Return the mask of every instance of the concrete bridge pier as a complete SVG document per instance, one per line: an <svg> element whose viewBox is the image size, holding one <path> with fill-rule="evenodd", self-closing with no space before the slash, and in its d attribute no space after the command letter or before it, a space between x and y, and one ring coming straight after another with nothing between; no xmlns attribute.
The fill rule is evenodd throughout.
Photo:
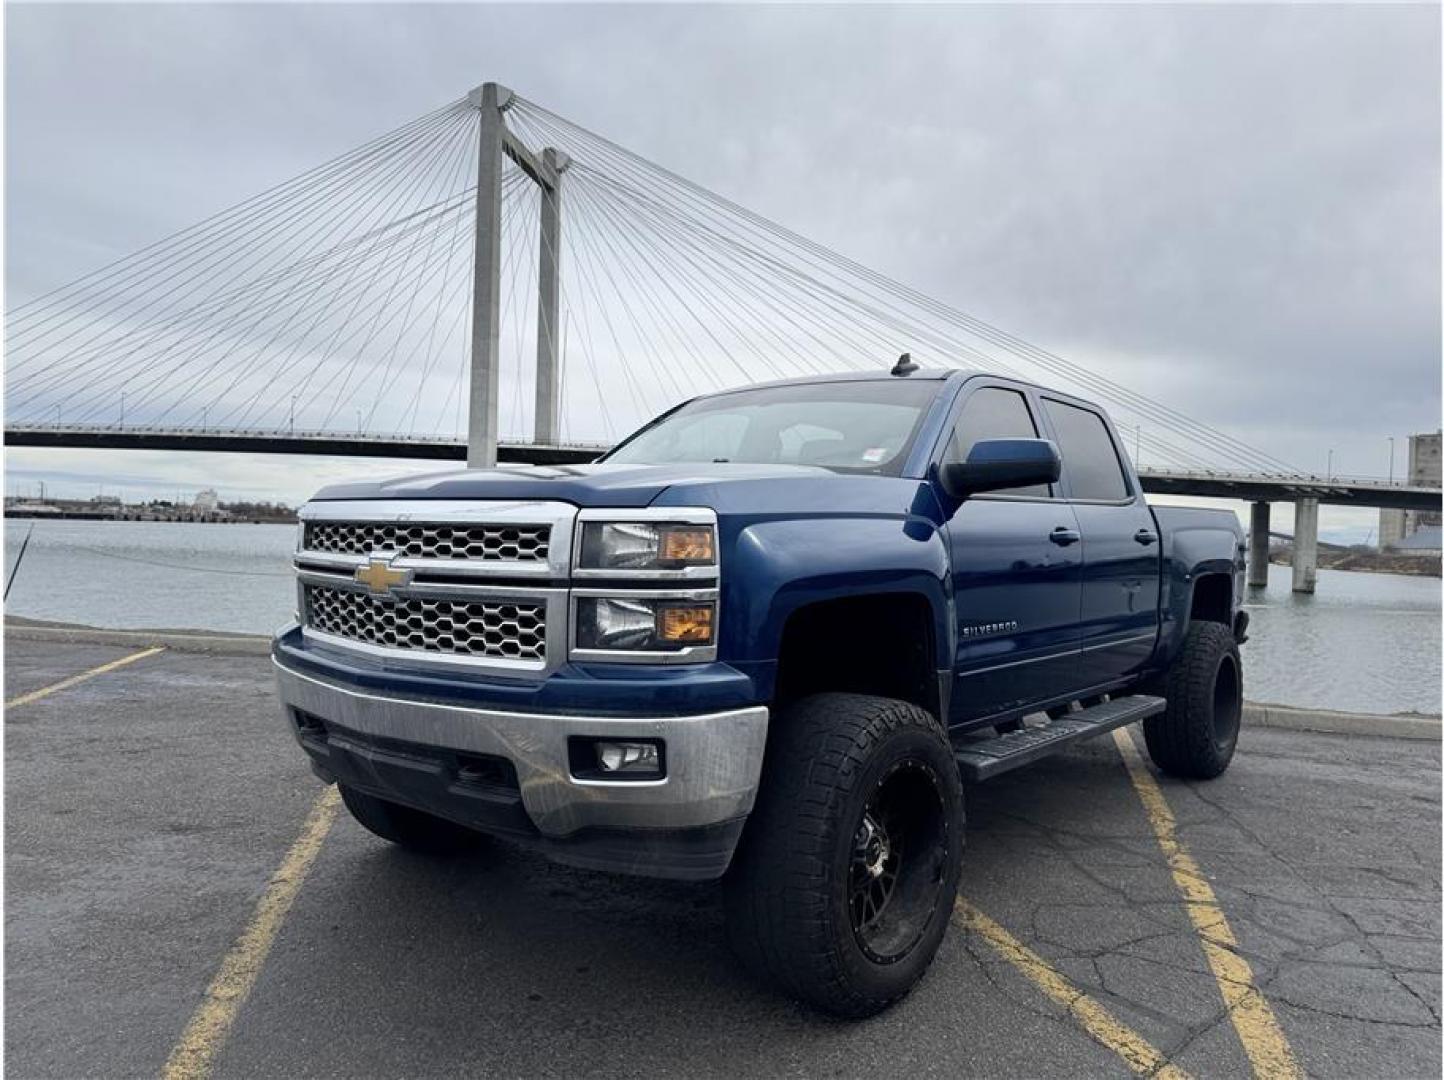
<svg viewBox="0 0 1444 1080"><path fill-rule="evenodd" d="M1313 594L1316 584L1318 540L1318 517L1319 503L1317 498L1299 498L1295 504L1294 538L1292 560L1292 592Z"/></svg>
<svg viewBox="0 0 1444 1080"><path fill-rule="evenodd" d="M1247 586L1260 588L1266 587L1268 578L1271 504L1267 502L1254 502L1251 507L1249 534L1249 546L1247 572Z"/></svg>

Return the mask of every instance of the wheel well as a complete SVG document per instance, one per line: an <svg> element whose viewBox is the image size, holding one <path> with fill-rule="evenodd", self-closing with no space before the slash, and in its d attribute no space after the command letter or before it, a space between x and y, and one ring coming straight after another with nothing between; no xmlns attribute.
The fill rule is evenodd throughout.
<svg viewBox="0 0 1444 1080"><path fill-rule="evenodd" d="M785 626L780 651L774 703L778 708L807 695L820 692L866 693L909 701L939 715L939 691L936 671L932 610L925 596L914 593L889 593L846 598L812 604L793 613Z"/></svg>
<svg viewBox="0 0 1444 1080"><path fill-rule="evenodd" d="M1190 609L1190 620L1216 622L1228 626L1232 623L1232 582L1227 574L1209 574L1200 577L1195 581Z"/></svg>

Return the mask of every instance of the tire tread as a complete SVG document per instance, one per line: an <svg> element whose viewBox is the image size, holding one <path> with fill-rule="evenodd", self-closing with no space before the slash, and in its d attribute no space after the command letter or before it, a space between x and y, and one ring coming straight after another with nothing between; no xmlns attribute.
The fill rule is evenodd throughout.
<svg viewBox="0 0 1444 1080"><path fill-rule="evenodd" d="M1241 673L1236 643L1230 628L1217 622L1197 621L1190 625L1180 652L1167 672L1161 690L1168 703L1165 713L1144 721L1145 740L1151 759L1165 773L1182 778L1211 779L1221 774L1232 760L1233 746L1221 754L1214 735L1212 709L1213 682L1222 653L1232 653Z"/></svg>
<svg viewBox="0 0 1444 1080"><path fill-rule="evenodd" d="M837 939L826 884L842 810L881 742L906 727L923 727L948 747L947 738L937 720L924 710L903 701L865 695L830 693L806 698L787 712L769 742L767 766L754 810L726 886L728 935L741 961L756 974L780 988L835 1015L858 1017L874 1014L907 993L912 984L883 996L862 993L850 982L834 944ZM958 787L958 825L961 834L961 791Z"/></svg>

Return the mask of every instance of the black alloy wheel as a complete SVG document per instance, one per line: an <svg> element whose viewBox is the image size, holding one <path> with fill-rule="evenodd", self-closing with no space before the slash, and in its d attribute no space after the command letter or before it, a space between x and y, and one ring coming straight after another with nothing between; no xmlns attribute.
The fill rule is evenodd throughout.
<svg viewBox="0 0 1444 1080"><path fill-rule="evenodd" d="M910 758L896 763L877 783L866 805L854 837L852 858L849 868L848 908L853 932L863 953L876 963L889 964L905 958L921 940L939 900L950 855L942 790L938 777L927 763Z"/></svg>
<svg viewBox="0 0 1444 1080"><path fill-rule="evenodd" d="M1237 654L1232 652L1224 652L1214 677L1212 716L1215 742L1221 748L1231 748L1238 738L1242 713L1242 683Z"/></svg>

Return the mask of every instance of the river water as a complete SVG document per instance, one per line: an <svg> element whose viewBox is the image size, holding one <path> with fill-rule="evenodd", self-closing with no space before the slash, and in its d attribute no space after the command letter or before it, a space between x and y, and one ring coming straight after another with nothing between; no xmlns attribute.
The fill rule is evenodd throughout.
<svg viewBox="0 0 1444 1080"><path fill-rule="evenodd" d="M267 633L287 620L296 605L288 559L295 540L295 526L129 522L38 521L6 606L7 614L115 628L184 628ZM1289 568L1273 566L1268 589L1250 593L1251 639L1243 649L1247 696L1252 700L1353 711L1441 713L1441 596L1439 579L1321 570L1314 596L1296 596L1289 591ZM7 521L5 550L7 578L29 522Z"/></svg>

